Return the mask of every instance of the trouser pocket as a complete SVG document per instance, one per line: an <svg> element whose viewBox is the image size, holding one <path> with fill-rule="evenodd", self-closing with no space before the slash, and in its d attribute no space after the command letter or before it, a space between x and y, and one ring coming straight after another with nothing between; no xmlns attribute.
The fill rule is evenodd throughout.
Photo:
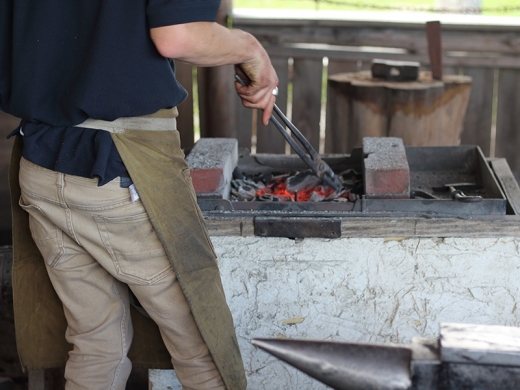
<svg viewBox="0 0 520 390"><path fill-rule="evenodd" d="M96 223L104 246L110 255L114 264L115 269L123 280L129 283L146 284L154 284L173 272L170 262L158 237L146 213L142 213L137 215L118 217L95 216L94 219Z"/></svg>
<svg viewBox="0 0 520 390"><path fill-rule="evenodd" d="M57 266L64 253L63 240L63 232L45 216L45 214L41 207L33 204L26 204L21 197L19 202L19 206L29 213L29 224L32 237L40 251L47 265L53 267Z"/></svg>

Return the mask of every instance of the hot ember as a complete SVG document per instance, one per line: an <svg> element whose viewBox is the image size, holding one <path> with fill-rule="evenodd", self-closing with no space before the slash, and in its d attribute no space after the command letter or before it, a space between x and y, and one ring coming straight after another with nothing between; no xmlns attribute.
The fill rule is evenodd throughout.
<svg viewBox="0 0 520 390"><path fill-rule="evenodd" d="M333 201L355 201L358 197L358 193L363 190L360 188L361 180L355 172L350 170L338 176L344 186L340 191L336 191L330 187L323 184L320 178L315 175L309 170L299 172L262 174L246 176L238 171L233 172L235 178L232 182L232 193L234 200L257 201L308 202Z"/></svg>

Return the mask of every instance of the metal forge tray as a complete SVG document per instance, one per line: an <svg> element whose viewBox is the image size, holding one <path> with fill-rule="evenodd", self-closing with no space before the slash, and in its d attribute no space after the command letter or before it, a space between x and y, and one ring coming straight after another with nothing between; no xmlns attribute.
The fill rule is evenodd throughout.
<svg viewBox="0 0 520 390"><path fill-rule="evenodd" d="M436 199L367 199L363 196L355 202L287 202L231 201L223 199L198 198L198 203L204 213L209 214L268 216L307 216L312 215L325 217L338 216L342 217L371 216L410 216L441 217L491 215L506 215L507 200L479 146L455 146L451 147L405 147L410 171L411 190L421 190L435 195ZM238 167L244 174L305 170L306 166L297 155L250 154L245 149L240 151ZM466 195L482 195L482 201L474 203L465 203L451 199L450 193L435 192L433 187L440 187L450 183L462 183L474 183L481 187L476 194L465 190ZM350 155L326 155L322 157L337 174L351 168L361 173L363 164L363 153L361 149L354 149Z"/></svg>

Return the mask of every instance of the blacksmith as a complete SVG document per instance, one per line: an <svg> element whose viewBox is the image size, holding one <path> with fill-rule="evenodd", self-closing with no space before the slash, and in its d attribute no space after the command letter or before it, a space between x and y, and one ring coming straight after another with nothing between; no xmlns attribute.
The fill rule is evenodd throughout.
<svg viewBox="0 0 520 390"><path fill-rule="evenodd" d="M264 124L271 115L278 79L265 51L254 37L239 30L228 29L215 23L220 0L3 0L0 4L0 109L22 119L20 126L11 134L16 135L10 170L13 208L13 281L17 343L22 365L30 370L66 365L66 389L124 389L133 362L161 369L173 365L184 389L244 389L247 383L229 308L226 303L214 252L199 211L175 125L176 107L188 94L175 79L173 58L202 67L237 63L251 80L250 86L235 85L245 106L262 109ZM130 309L132 299L143 308L152 320Z"/></svg>

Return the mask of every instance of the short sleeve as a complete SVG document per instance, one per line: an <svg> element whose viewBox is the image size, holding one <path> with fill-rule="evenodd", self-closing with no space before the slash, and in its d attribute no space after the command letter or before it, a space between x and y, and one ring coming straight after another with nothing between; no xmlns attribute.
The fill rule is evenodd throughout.
<svg viewBox="0 0 520 390"><path fill-rule="evenodd" d="M146 12L150 28L201 21L215 21L218 10L220 6L220 0L148 0Z"/></svg>

